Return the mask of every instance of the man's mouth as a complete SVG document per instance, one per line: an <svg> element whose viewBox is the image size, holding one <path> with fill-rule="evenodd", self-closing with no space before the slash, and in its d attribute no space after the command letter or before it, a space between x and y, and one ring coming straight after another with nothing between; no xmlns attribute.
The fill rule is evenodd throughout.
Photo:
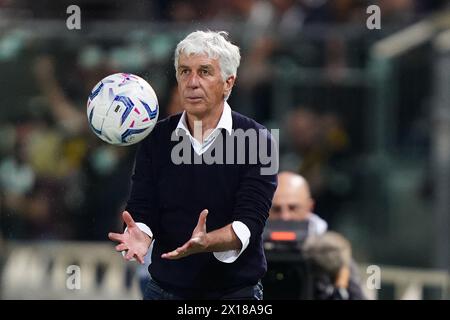
<svg viewBox="0 0 450 320"><path fill-rule="evenodd" d="M186 101L193 102L199 102L203 99L202 97L198 97L192 96L193 97L189 97L185 98L188 100Z"/></svg>

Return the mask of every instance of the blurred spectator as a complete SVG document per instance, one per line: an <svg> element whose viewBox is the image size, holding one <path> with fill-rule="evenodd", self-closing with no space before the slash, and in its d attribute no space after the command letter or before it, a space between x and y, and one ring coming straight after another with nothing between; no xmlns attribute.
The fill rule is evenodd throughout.
<svg viewBox="0 0 450 320"><path fill-rule="evenodd" d="M321 114L310 108L300 107L289 113L287 126L288 136L287 140L292 151L282 157L283 167L296 172L305 177L311 188L311 193L315 195L321 214L330 225L335 226L334 215L338 211L342 202L351 196L352 176L342 165L348 159L349 137L339 118L335 114L330 112Z"/></svg>
<svg viewBox="0 0 450 320"><path fill-rule="evenodd" d="M245 26L242 31L243 62L240 73L237 80L239 85L237 91L243 95L250 105L251 112L254 112L256 120L264 123L272 117L271 103L272 99L271 87L274 76L274 64L272 60L282 46L285 41L292 41L297 37L302 27L304 14L303 9L297 0L272 0L270 1L251 1L252 6L234 5L232 6L241 13L241 21Z"/></svg>
<svg viewBox="0 0 450 320"><path fill-rule="evenodd" d="M188 23L197 19L199 14L197 8L193 4L193 2L187 1L178 0L174 0L170 2L170 3L167 11L171 21L177 23Z"/></svg>
<svg viewBox="0 0 450 320"><path fill-rule="evenodd" d="M309 265L313 280L313 300L350 300L364 298L360 296L354 296L349 288L350 285L351 263L352 256L350 243L340 234L333 232L327 232L321 235L308 237L303 246L303 253L306 260Z"/></svg>
<svg viewBox="0 0 450 320"><path fill-rule="evenodd" d="M270 0L274 8L274 24L277 25L277 33L286 35L287 34L295 34L299 32L302 27L305 17L306 13L298 0Z"/></svg>
<svg viewBox="0 0 450 320"><path fill-rule="evenodd" d="M56 75L55 64L52 57L44 55L37 57L34 63L34 72L37 83L43 95L46 99L52 115L58 126L69 134L77 134L82 132L86 132L88 127L85 114L84 109L77 105L68 98L58 80ZM95 52L91 51L92 54L86 53L85 57L80 56L79 67L79 75L83 77L82 82L84 85L84 92L87 96L90 91L102 78L108 74L109 69L103 63L99 66L90 66L88 59L94 59Z"/></svg>
<svg viewBox="0 0 450 320"><path fill-rule="evenodd" d="M325 241L329 239L328 233L326 232L328 227L326 222L317 215L312 212L314 205L314 201L310 193L308 182L300 175L290 172L281 172L278 176L278 186L273 199L269 217L270 220L299 221L308 220L308 234L306 239L318 237L322 240L321 236L325 235ZM360 286L360 280L355 262L351 258L345 265L341 263L341 260L331 261L324 259L325 263L330 263L330 269L335 263L339 263L339 267L342 267L342 275L337 276L340 269L331 277L332 283L342 284L347 291L346 299L366 299ZM327 292L323 286L324 282L319 282L318 286ZM330 259L336 256L330 256L325 258ZM318 245L322 245L321 241ZM319 298L319 296L314 297Z"/></svg>
<svg viewBox="0 0 450 320"><path fill-rule="evenodd" d="M26 223L23 227L23 232L22 239L58 239L70 237L70 234L66 234L66 229L61 225L63 218L61 216L61 208L57 198L52 199L54 194L53 191L55 190L50 184L44 183L42 185L38 185L33 192L27 199L26 203Z"/></svg>
<svg viewBox="0 0 450 320"><path fill-rule="evenodd" d="M404 23L411 22L414 16L414 12L419 1L411 0L379 0L377 4L378 4L382 13L383 19L383 23L394 23L398 24L403 22Z"/></svg>
<svg viewBox="0 0 450 320"><path fill-rule="evenodd" d="M0 165L0 183L1 189L6 195L17 196L21 196L25 195L31 191L35 182L35 173L29 164L28 164L26 152L23 143L18 142L15 146L12 156L5 158Z"/></svg>
<svg viewBox="0 0 450 320"><path fill-rule="evenodd" d="M13 153L10 157L6 157L0 164L0 200L1 231L6 238L12 238L19 237L23 234L22 229L26 220L26 198L32 191L35 185L36 178L35 173L27 160L27 155L23 143L16 142Z"/></svg>
<svg viewBox="0 0 450 320"><path fill-rule="evenodd" d="M365 20L365 11L368 5L366 1L356 0L301 0L307 6L308 14L305 20L305 24L323 23L327 23L336 25L353 21L361 22Z"/></svg>

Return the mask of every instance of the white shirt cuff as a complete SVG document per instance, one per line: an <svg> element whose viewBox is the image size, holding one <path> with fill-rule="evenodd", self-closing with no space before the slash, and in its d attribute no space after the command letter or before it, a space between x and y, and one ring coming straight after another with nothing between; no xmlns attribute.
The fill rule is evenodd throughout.
<svg viewBox="0 0 450 320"><path fill-rule="evenodd" d="M136 224L141 231L145 233L151 238L153 239L153 234L150 228L144 223L137 222ZM126 232L128 228L126 227L124 231L125 232Z"/></svg>
<svg viewBox="0 0 450 320"><path fill-rule="evenodd" d="M248 246L251 234L249 228L243 223L239 221L233 221L232 226L233 230L241 242L242 246L240 250L232 250L220 252L213 252L215 258L224 263L233 263L242 253Z"/></svg>

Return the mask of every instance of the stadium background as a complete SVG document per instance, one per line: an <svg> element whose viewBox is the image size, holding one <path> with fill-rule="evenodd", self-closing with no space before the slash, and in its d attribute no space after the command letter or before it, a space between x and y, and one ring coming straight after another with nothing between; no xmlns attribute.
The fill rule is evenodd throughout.
<svg viewBox="0 0 450 320"><path fill-rule="evenodd" d="M127 196L129 178L135 147L114 147L104 144L88 130L85 112L86 99L94 84L108 74L124 71L137 74L148 80L157 92L161 108L160 119L180 110L174 95L173 51L176 43L190 31L199 29L228 30L231 40L241 47L242 59L237 82L229 101L232 108L255 119L270 128L280 128L280 169L298 171L310 181L317 205L315 211L351 241L355 258L364 278L367 265L378 265L387 279L375 296L388 299L405 297L418 298L448 298L450 258L450 94L450 12L449 1L401 0L319 0L105 1L46 1L0 0L0 273L0 298L137 298L136 289L133 285L134 265L123 263L107 240L107 231L121 229L120 214ZM81 291L73 292L65 288L66 265L78 264L86 270ZM76 3L81 9L81 30L68 30L66 7ZM381 30L368 30L366 8L373 3L381 8ZM123 284L113 275L126 273ZM104 281L102 292L95 286Z"/></svg>

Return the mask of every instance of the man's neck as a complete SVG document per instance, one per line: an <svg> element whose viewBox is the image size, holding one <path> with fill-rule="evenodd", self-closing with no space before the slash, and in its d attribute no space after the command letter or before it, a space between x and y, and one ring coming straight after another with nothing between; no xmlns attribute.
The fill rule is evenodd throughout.
<svg viewBox="0 0 450 320"><path fill-rule="evenodd" d="M221 106L216 108L209 113L200 116L186 113L186 120L189 132L198 142L203 142L206 137L216 128L219 122L223 112L224 108L224 103L222 103Z"/></svg>

